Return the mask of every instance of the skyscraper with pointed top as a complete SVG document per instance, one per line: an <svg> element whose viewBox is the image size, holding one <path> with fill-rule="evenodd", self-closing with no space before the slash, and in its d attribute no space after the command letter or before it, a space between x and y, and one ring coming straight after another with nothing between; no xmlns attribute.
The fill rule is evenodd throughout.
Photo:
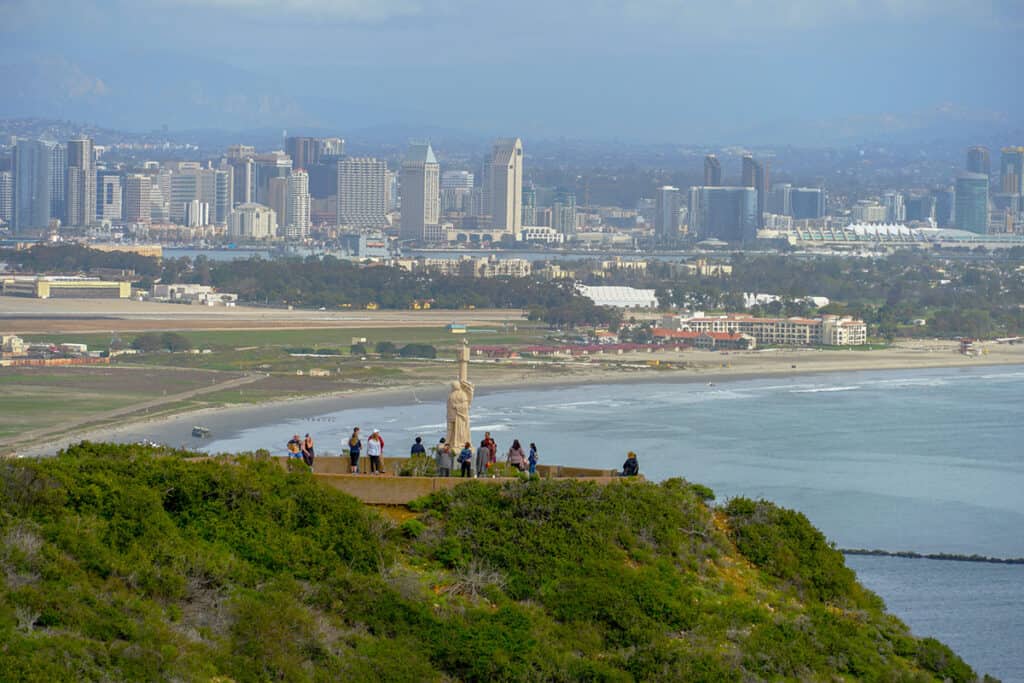
<svg viewBox="0 0 1024 683"><path fill-rule="evenodd" d="M401 167L400 186L401 205L400 228L400 239L424 240L431 226L437 226L440 220L440 168L430 143L411 143Z"/></svg>

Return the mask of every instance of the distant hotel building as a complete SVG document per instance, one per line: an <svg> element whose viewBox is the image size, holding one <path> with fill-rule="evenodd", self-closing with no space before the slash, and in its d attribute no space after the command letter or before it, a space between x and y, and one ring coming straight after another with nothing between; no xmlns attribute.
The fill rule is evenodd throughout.
<svg viewBox="0 0 1024 683"><path fill-rule="evenodd" d="M975 146L968 148L966 162L966 172L983 174L987 176L991 174L991 168L990 153L988 148L984 146Z"/></svg>
<svg viewBox="0 0 1024 683"><path fill-rule="evenodd" d="M67 151L66 210L67 214L67 225L77 227L91 225L96 222L96 175L92 140L88 138L77 138L68 142Z"/></svg>
<svg viewBox="0 0 1024 683"><path fill-rule="evenodd" d="M400 238L408 240L424 240L430 226L439 226L441 206L440 191L440 167L429 143L425 144L410 144L405 160L402 164L400 185L401 197ZM431 233L437 232L435 227Z"/></svg>
<svg viewBox="0 0 1024 683"><path fill-rule="evenodd" d="M277 220L275 211L263 205L252 203L246 203L236 207L229 216L228 225L228 235L233 238L245 240L255 240L274 239L277 234Z"/></svg>
<svg viewBox="0 0 1024 683"><path fill-rule="evenodd" d="M337 202L337 219L338 225L361 227L380 227L387 224L388 202L387 175L387 166L383 160L365 157L348 157L338 161Z"/></svg>
<svg viewBox="0 0 1024 683"><path fill-rule="evenodd" d="M121 221L123 213L123 195L121 179L120 175L112 174L101 174L97 183L96 212L96 219L102 221L117 222Z"/></svg>
<svg viewBox="0 0 1024 683"><path fill-rule="evenodd" d="M514 235L518 234L522 227L522 197L523 149L521 139L515 138L499 140L494 144L490 167L490 205L492 229Z"/></svg>
<svg viewBox="0 0 1024 683"><path fill-rule="evenodd" d="M768 168L766 163L756 161L750 154L743 156L741 186L754 188L756 193L756 226L759 230L763 225L763 215L765 211L769 185L769 175Z"/></svg>
<svg viewBox="0 0 1024 683"><path fill-rule="evenodd" d="M989 215L988 208L989 190L988 176L977 173L966 173L961 175L956 179L955 202L955 222L958 228L980 234L987 234Z"/></svg>
<svg viewBox="0 0 1024 683"><path fill-rule="evenodd" d="M708 154L704 160L704 186L709 187L716 187L722 185L722 176L721 163L714 154Z"/></svg>
<svg viewBox="0 0 1024 683"><path fill-rule="evenodd" d="M151 224L151 217L152 181L150 177L139 173L126 176L123 195L124 221L129 224Z"/></svg>
<svg viewBox="0 0 1024 683"><path fill-rule="evenodd" d="M756 239L758 227L757 212L757 192L751 187L693 187L690 191L690 232L696 234L699 239L717 239L728 242L741 243Z"/></svg>
<svg viewBox="0 0 1024 683"><path fill-rule="evenodd" d="M308 174L303 170L299 169L292 172L287 178L286 199L286 223L285 234L288 239L304 239L309 236L311 228L309 183Z"/></svg>
<svg viewBox="0 0 1024 683"><path fill-rule="evenodd" d="M747 314L730 314L719 316L706 316L700 314L687 318L674 315L664 316L661 320L661 326L653 330L655 338L672 339L675 332L724 332L744 334L753 337L759 345L778 345L791 346L822 345L844 346L861 345L867 343L867 328L864 322L848 316L827 315L817 318L756 318Z"/></svg>
<svg viewBox="0 0 1024 683"><path fill-rule="evenodd" d="M680 234L679 214L680 204L680 190L672 186L662 186L656 190L654 224L656 240L660 242L670 242L678 238Z"/></svg>

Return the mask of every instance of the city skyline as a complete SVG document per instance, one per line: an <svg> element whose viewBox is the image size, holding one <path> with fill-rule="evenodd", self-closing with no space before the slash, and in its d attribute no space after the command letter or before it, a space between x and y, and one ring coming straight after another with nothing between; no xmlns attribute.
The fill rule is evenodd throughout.
<svg viewBox="0 0 1024 683"><path fill-rule="evenodd" d="M540 4L530 0L515 7L481 7L459 0L434 5L418 2L264 2L260 0L220 0L207 4L166 0L143 7L115 0L106 3L9 0L0 4L0 82L6 93L0 116L54 116L140 130L151 121L173 130L281 128L349 130L376 127L407 127L414 136L437 127L490 137L512 128L531 138L566 136L648 142L715 142L824 144L876 137L974 136L991 129L1020 130L1024 94L1003 84L1013 82L1024 48L1014 37L1024 22L1019 4L997 0L976 3L863 0L834 6L790 0L758 4L607 1L582 12L567 3ZM515 57L488 57L472 47L477 35L488 35L493 53ZM500 98L499 86L515 81L519 98ZM946 45L985 44L985 51L951 51ZM303 45L302 51L267 51L271 44ZM336 73L344 73L345 88L335 88ZM664 88L682 78L687 87ZM766 77L751 72L752 62Z"/></svg>

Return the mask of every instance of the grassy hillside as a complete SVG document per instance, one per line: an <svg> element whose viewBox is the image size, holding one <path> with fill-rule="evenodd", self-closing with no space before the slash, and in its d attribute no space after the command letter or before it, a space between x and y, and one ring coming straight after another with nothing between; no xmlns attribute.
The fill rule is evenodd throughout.
<svg viewBox="0 0 1024 683"><path fill-rule="evenodd" d="M54 459L0 463L0 680L352 681L743 681L766 680L974 681L975 673L946 647L932 639L915 639L845 567L842 558L801 514L740 498L719 509L706 506L710 491L678 479L656 484L631 482L602 487L580 482L531 481L500 487L472 483L419 502L400 524L353 499L319 485L306 471L287 472L261 457L242 457L233 462L188 462L182 453L131 446L83 443Z"/></svg>

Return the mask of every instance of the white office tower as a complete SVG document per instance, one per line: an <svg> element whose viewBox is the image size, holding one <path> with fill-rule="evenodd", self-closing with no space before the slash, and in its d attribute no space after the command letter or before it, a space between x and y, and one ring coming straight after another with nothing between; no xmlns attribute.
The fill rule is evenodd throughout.
<svg viewBox="0 0 1024 683"><path fill-rule="evenodd" d="M490 167L490 185L489 200L491 215L491 227L495 230L501 230L514 235L520 232L522 225L521 213L522 209L522 159L523 151L521 139L499 140L494 144Z"/></svg>
<svg viewBox="0 0 1024 683"><path fill-rule="evenodd" d="M123 213L125 222L129 224L150 224L152 219L151 208L151 201L153 188L150 176L139 174L131 174L126 177L124 186L123 199Z"/></svg>
<svg viewBox="0 0 1024 683"><path fill-rule="evenodd" d="M401 239L422 240L427 231L427 226L438 226L440 218L440 172L439 165L430 145L416 143L410 145L401 169L401 206L400 235Z"/></svg>
<svg viewBox="0 0 1024 683"><path fill-rule="evenodd" d="M291 173L287 180L286 211L287 221L285 229L285 236L289 239L300 240L308 237L311 229L310 210L309 177L305 170L296 170Z"/></svg>
<svg viewBox="0 0 1024 683"><path fill-rule="evenodd" d="M82 137L69 141L67 148L67 169L66 200L67 222L69 226L78 227L94 224L96 219L96 172L93 157L93 144L91 139Z"/></svg>
<svg viewBox="0 0 1024 683"><path fill-rule="evenodd" d="M276 212L266 206L254 203L246 203L238 206L231 212L228 221L228 235L233 238L241 240L253 240L274 239L277 234L277 225Z"/></svg>
<svg viewBox="0 0 1024 683"><path fill-rule="evenodd" d="M13 196L14 188L13 173L3 170L0 174L0 221L8 225L12 223L13 217Z"/></svg>
<svg viewBox="0 0 1024 683"><path fill-rule="evenodd" d="M671 241L678 238L680 233L679 211L681 200L680 190L672 186L663 186L657 189L655 199L656 207L654 219L654 227L657 240L662 242Z"/></svg>
<svg viewBox="0 0 1024 683"><path fill-rule="evenodd" d="M387 225L388 208L387 203L387 167L383 160L365 157L349 157L338 161L337 197L337 221L339 225L358 227L381 227Z"/></svg>
<svg viewBox="0 0 1024 683"><path fill-rule="evenodd" d="M185 204L184 219L184 225L191 227L204 227L210 224L210 204L197 200L193 200Z"/></svg>
<svg viewBox="0 0 1024 683"><path fill-rule="evenodd" d="M472 172L463 170L449 170L442 173L441 178L441 190L449 189L456 190L472 190L474 186L474 175Z"/></svg>
<svg viewBox="0 0 1024 683"><path fill-rule="evenodd" d="M123 196L121 179L120 175L102 174L97 185L96 218L102 221L118 222L122 219Z"/></svg>

